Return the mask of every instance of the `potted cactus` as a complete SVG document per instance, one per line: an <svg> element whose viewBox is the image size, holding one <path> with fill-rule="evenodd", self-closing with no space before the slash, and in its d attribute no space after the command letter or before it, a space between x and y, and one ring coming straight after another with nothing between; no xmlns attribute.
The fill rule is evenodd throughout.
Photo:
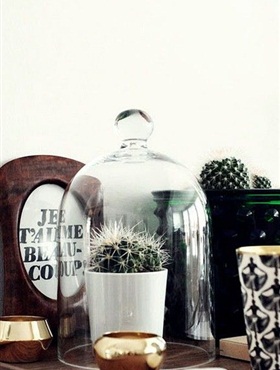
<svg viewBox="0 0 280 370"><path fill-rule="evenodd" d="M145 231L136 231L137 224L134 228L125 227L120 221L108 226L104 225L99 229L92 231L90 239L90 247L85 274L91 334L91 338L93 342L107 331L137 331L152 332L162 336L164 319L167 272L165 266L170 258L164 247L164 240L154 235L150 235Z"/></svg>
<svg viewBox="0 0 280 370"><path fill-rule="evenodd" d="M273 189L270 179L260 173L255 173L249 169L242 160L235 157L225 156L225 157L208 161L201 169L199 181L206 194L211 222L213 260L215 275L215 308L216 322L215 335L217 339L243 335L245 331L243 309L235 250L242 245L280 244L280 189Z"/></svg>

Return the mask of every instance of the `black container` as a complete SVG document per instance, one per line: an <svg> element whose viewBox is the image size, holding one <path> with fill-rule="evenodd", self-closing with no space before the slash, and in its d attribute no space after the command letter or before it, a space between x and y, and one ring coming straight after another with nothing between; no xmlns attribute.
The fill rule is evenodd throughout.
<svg viewBox="0 0 280 370"><path fill-rule="evenodd" d="M280 245L280 189L251 189L249 190L206 190L205 192L207 197L211 219L213 260L215 303L215 311L216 315L215 326L215 336L217 340L222 338L245 335L245 328L241 295L236 256L236 249L241 246L252 245Z"/></svg>

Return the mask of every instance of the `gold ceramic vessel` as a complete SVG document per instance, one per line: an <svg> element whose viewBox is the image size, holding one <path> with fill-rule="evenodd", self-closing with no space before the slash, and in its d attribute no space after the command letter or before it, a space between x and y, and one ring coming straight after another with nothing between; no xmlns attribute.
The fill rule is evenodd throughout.
<svg viewBox="0 0 280 370"><path fill-rule="evenodd" d="M139 332L109 332L111 333L106 333L94 343L93 348L97 364L101 370L156 370L160 369L165 357L166 351L166 343L163 338L155 334Z"/></svg>
<svg viewBox="0 0 280 370"><path fill-rule="evenodd" d="M0 316L0 361L5 362L33 362L39 360L48 348L51 342L53 337L47 321L45 318L38 316Z"/></svg>

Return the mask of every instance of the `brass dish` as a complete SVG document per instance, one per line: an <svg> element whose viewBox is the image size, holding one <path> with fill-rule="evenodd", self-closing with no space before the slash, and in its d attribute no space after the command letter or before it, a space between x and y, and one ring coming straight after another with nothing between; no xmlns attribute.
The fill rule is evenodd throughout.
<svg viewBox="0 0 280 370"><path fill-rule="evenodd" d="M165 357L166 351L166 343L163 338L155 334L139 332L109 332L111 333L106 333L94 343L93 348L97 364L101 370L156 370L160 369Z"/></svg>
<svg viewBox="0 0 280 370"><path fill-rule="evenodd" d="M5 362L33 362L39 360L48 348L51 342L53 337L47 321L45 318L38 316L0 316L0 361Z"/></svg>

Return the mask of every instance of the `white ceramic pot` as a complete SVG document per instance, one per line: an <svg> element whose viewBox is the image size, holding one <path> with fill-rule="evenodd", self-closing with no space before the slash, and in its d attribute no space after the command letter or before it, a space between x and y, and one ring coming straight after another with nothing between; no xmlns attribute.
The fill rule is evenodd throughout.
<svg viewBox="0 0 280 370"><path fill-rule="evenodd" d="M91 337L93 342L105 333L109 331L137 331L153 333L162 336L163 331L167 277L167 269L154 272L132 273L106 273L94 272L86 270L85 277L87 293L88 311L90 323Z"/></svg>

